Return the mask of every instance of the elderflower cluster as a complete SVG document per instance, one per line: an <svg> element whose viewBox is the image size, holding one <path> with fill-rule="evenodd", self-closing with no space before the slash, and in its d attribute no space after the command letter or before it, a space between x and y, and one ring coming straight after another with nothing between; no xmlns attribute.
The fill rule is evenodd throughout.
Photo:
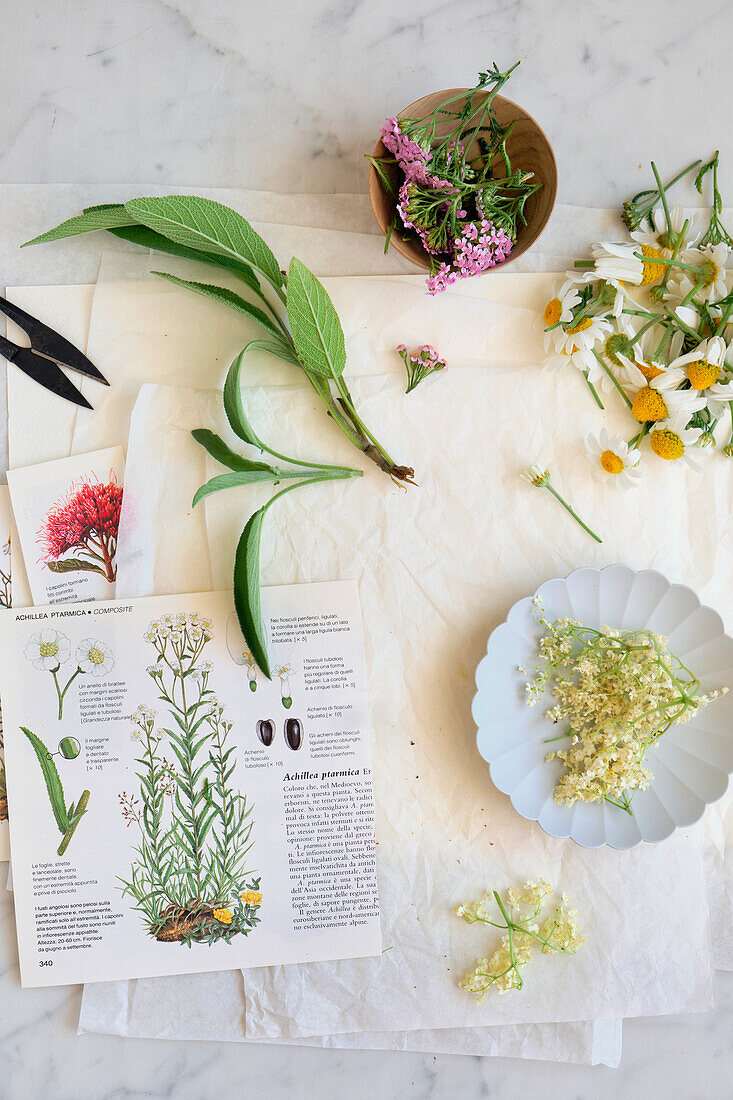
<svg viewBox="0 0 733 1100"><path fill-rule="evenodd" d="M483 1003L488 992L493 990L501 994L523 986L521 968L527 965L538 951L547 954L559 951L573 955L584 945L584 939L578 927L577 911L567 908L568 898L564 893L555 909L542 920L541 913L545 900L552 892L550 882L543 880L525 882L523 889L511 888L505 891L503 903L498 892L489 890L477 901L457 906L456 915L470 924L480 922L505 931L498 946L490 956L479 959L459 983L460 988L476 995L478 1002Z"/></svg>
<svg viewBox="0 0 733 1100"><path fill-rule="evenodd" d="M538 663L526 685L528 705L536 705L550 688L555 701L545 714L554 724L565 727L565 732L546 740L559 745L547 754L546 761L559 760L566 768L555 783L555 801L570 805L578 801L596 801L604 799L629 812L632 792L648 788L652 775L643 760L647 751L671 726L689 721L699 709L728 691L728 687L699 695L700 682L671 651L667 638L647 630L623 632L605 626L595 629L568 618L549 622L536 598L541 626L546 630L538 645Z"/></svg>
<svg viewBox="0 0 733 1100"><path fill-rule="evenodd" d="M640 483L643 452L648 450L660 460L697 468L701 448L711 449L720 441L724 455L733 457L733 296L726 268L733 250L733 241L719 218L723 203L718 188L718 153L705 165L698 161L664 186L653 164L657 184L624 204L622 217L629 234L624 239L594 243L589 259L579 261L544 309L546 365L564 370L573 366L585 379L597 404L603 409L610 400L627 408L630 425L627 433L611 435L607 430L585 436L588 456L599 479L625 488ZM670 207L666 194L675 182L697 167L697 190L711 184L711 203L707 222L697 226L683 215L681 206Z"/></svg>

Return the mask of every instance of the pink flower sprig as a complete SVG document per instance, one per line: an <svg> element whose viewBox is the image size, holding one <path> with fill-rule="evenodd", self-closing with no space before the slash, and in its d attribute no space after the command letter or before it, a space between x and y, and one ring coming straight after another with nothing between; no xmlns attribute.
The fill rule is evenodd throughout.
<svg viewBox="0 0 733 1100"><path fill-rule="evenodd" d="M405 344L399 344L396 349L404 362L407 374L408 383L405 393L409 393L431 374L446 368L446 362L432 345L422 345L411 352Z"/></svg>

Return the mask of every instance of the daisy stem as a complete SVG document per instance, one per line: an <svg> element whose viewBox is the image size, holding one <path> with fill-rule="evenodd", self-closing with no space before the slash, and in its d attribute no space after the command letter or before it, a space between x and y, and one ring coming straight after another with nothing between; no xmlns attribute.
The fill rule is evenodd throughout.
<svg viewBox="0 0 733 1100"><path fill-rule="evenodd" d="M646 256L642 253L634 253L634 257L645 263L669 266L674 266L683 269L701 273L701 266L687 263L682 261L663 258L659 258Z"/></svg>
<svg viewBox="0 0 733 1100"><path fill-rule="evenodd" d="M547 481L544 486L559 502L579 525L598 543L602 543L602 539L588 526L582 521L578 515L565 499L557 492L551 484Z"/></svg>
<svg viewBox="0 0 733 1100"><path fill-rule="evenodd" d="M593 396L598 406L601 410L605 410L603 404L594 386L590 381L587 370L582 372L582 373Z"/></svg>
<svg viewBox="0 0 733 1100"><path fill-rule="evenodd" d="M667 230L668 232L672 230L672 223L666 197L666 188L663 186L654 161L651 161L651 167L658 186L660 199L662 203L666 218Z"/></svg>
<svg viewBox="0 0 733 1100"><path fill-rule="evenodd" d="M628 442L628 447L631 448L637 445L644 437L648 433L650 425L647 422L642 428L640 432L630 440Z"/></svg>
<svg viewBox="0 0 733 1100"><path fill-rule="evenodd" d="M653 317L643 325L636 334L635 336L629 339L629 344L633 345L636 341L640 339L647 330L657 323L656 317Z"/></svg>
<svg viewBox="0 0 733 1100"><path fill-rule="evenodd" d="M728 319L733 311L733 302L729 302L726 306L722 314L719 322L715 330L714 336L718 336L721 335L728 321Z"/></svg>
<svg viewBox="0 0 733 1100"><path fill-rule="evenodd" d="M619 382L603 360L599 353L594 348L594 354L600 365L610 379L629 408L631 408L633 403L623 389Z"/></svg>
<svg viewBox="0 0 733 1100"><path fill-rule="evenodd" d="M678 236L672 253L671 260L675 262L689 225L689 219L686 219ZM666 288L670 272L670 266L667 266L661 283L659 289L662 293ZM668 218L668 227L672 226Z"/></svg>

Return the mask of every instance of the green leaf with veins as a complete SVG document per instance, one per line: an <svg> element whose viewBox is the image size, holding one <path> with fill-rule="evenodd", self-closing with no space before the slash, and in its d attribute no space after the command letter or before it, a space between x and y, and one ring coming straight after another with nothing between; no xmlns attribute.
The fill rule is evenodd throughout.
<svg viewBox="0 0 733 1100"><path fill-rule="evenodd" d="M262 471L266 470L274 472L275 468L268 464L248 459L239 455L231 449L221 437L208 429L194 429L191 433L194 438L213 458L233 471L244 472L258 470Z"/></svg>
<svg viewBox="0 0 733 1100"><path fill-rule="evenodd" d="M258 324L274 337L280 339L282 334L272 320L258 307L248 302L235 292L229 289L215 285L184 279L169 273L158 271L150 272L174 284L214 300L246 316Z"/></svg>
<svg viewBox="0 0 733 1100"><path fill-rule="evenodd" d="M52 229L24 243L23 247L34 244L49 242L94 231L111 229L135 224L135 218L124 207L117 204L110 204L90 208L79 216L68 219Z"/></svg>
<svg viewBox="0 0 733 1100"><path fill-rule="evenodd" d="M342 374L346 364L346 355L344 335L336 310L324 287L302 262L294 257L290 265L287 288L287 302L288 318L298 358L305 369L321 376L336 379Z"/></svg>
<svg viewBox="0 0 733 1100"><path fill-rule="evenodd" d="M274 287L281 288L285 280L274 253L244 217L225 205L199 196L172 195L160 198L151 197L132 200L125 205L133 221L145 225L181 245L238 260L250 265L263 274Z"/></svg>

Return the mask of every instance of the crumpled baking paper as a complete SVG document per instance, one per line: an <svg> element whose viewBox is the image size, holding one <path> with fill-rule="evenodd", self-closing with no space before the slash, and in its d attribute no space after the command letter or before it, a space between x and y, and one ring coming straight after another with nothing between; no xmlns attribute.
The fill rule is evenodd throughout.
<svg viewBox="0 0 733 1100"><path fill-rule="evenodd" d="M532 1025L528 1024L426 1031L390 1031L280 1040L249 1040L245 1033L245 994L241 972L232 971L224 973L91 984L85 987L79 1024L79 1032L99 1032L134 1037L249 1042L261 1041L341 1049L371 1049L508 1057L618 1065L621 1052L621 1020Z"/></svg>
<svg viewBox="0 0 733 1100"><path fill-rule="evenodd" d="M291 1037L365 1030L453 1027L702 1011L710 1006L712 972L698 831L680 831L668 841L629 852L591 851L551 838L517 816L507 798L494 789L476 751L470 708L474 672L490 632L514 602L548 577L566 573L579 563L603 565L619 559L689 577L688 544L664 538L664 490L651 482L617 500L618 518L593 483L576 432L588 398L582 380L570 376L565 392L541 369L453 369L449 368L406 398L398 376L386 373L352 381L360 412L399 460L414 463L420 489L394 488L376 468L356 482L307 487L286 497L269 515L263 546L264 583L356 576L360 582L369 675L383 941L390 949L370 967L357 960L332 965L261 969L246 974L248 1037ZM581 913L589 943L578 956L537 960L521 996L495 996L479 1007L455 983L474 958L489 953L493 940L454 917L451 907L484 891L544 874L569 895ZM180 509L169 515L164 498L175 471L161 459L162 425L175 423L177 494L216 468L191 439L190 458L184 459L184 436L192 426L209 426L236 444L223 422L218 397L147 385L136 407L128 450L126 502L142 532L150 532L154 516L168 536L155 546L155 584L164 582L170 560L182 583L181 543L188 544L192 580L205 553ZM245 391L245 406L257 431L277 449L345 464L355 459L349 444L325 426L306 387L289 385ZM211 496L204 504L213 586L229 584L236 538L260 496L246 487ZM520 480L517 473L542 442L552 455L555 444L572 474L564 485L577 508L600 526L607 541L599 548L550 498ZM635 560L628 553L629 506L650 519ZM119 558L118 580L132 596L141 561ZM498 412L516 404L521 411L516 420ZM711 542L707 556L711 569L718 549Z"/></svg>

